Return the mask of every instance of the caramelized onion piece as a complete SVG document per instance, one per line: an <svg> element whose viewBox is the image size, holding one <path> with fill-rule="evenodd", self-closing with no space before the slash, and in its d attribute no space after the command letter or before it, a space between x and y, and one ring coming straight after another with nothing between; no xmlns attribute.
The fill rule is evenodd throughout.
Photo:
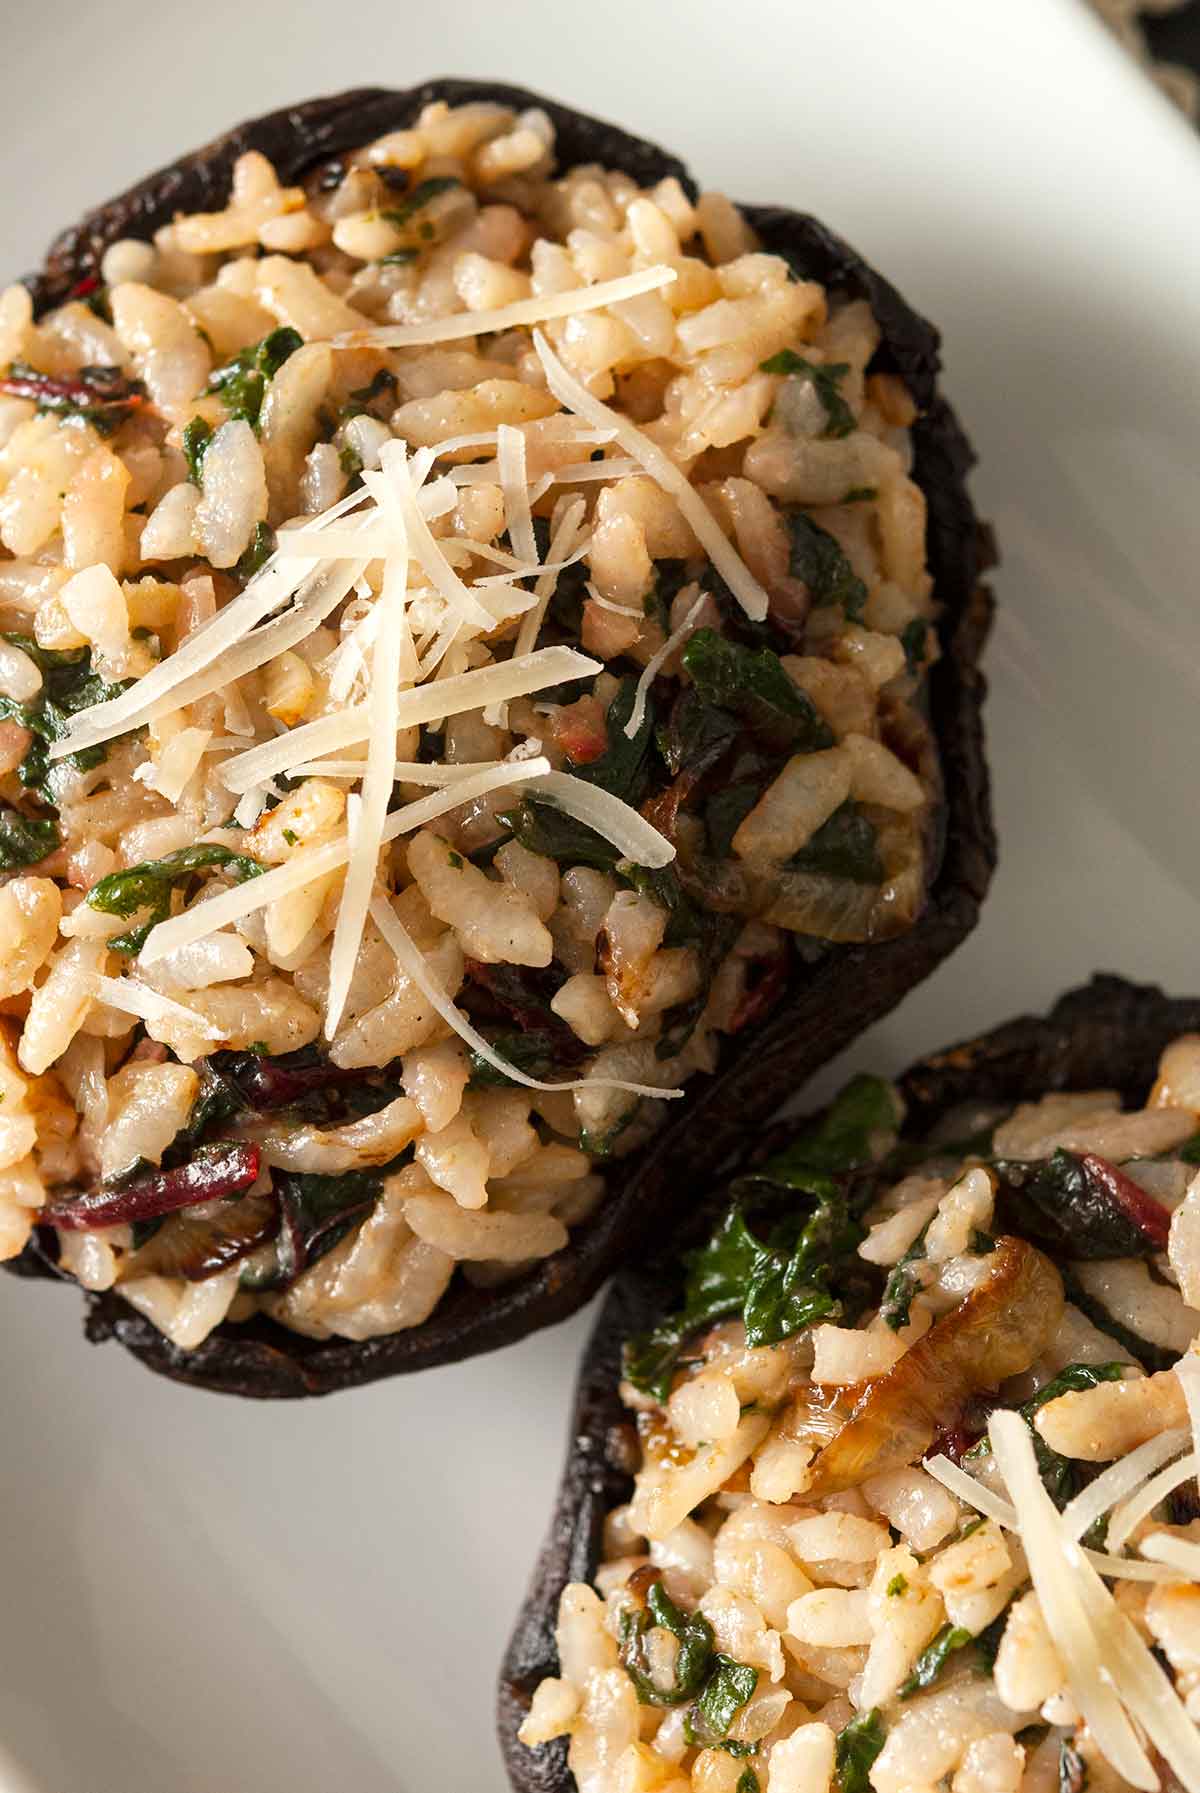
<svg viewBox="0 0 1200 1793"><path fill-rule="evenodd" d="M939 1429L955 1426L971 1396L996 1388L1009 1377L1025 1372L1046 1347L1059 1324L1065 1300L1060 1274L1043 1254L1021 1239L1007 1235L997 1242L993 1273L926 1334L888 1372L865 1385L845 1425L814 1461L808 1493L825 1495L856 1486L867 1477L909 1464L924 1456Z"/></svg>

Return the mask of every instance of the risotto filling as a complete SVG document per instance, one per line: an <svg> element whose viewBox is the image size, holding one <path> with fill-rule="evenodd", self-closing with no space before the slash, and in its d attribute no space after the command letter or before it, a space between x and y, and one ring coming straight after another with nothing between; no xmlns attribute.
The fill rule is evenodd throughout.
<svg viewBox="0 0 1200 1793"><path fill-rule="evenodd" d="M896 375L871 369L880 333L867 304L840 299L764 251L729 200L591 166L555 173L553 129L543 113L437 103L416 121L288 188L258 152L237 160L227 207L109 247L98 279L37 320L22 286L0 295L0 1097L0 1254L20 1253L33 1230L88 1290L119 1289L182 1349L259 1310L310 1335L365 1338L422 1322L456 1271L491 1284L556 1251L604 1197L603 1160L641 1144L695 1071L715 1068L721 1038L759 1024L808 958L903 931L922 911L939 779L922 697L936 648L922 494L910 477L913 400Z"/></svg>
<svg viewBox="0 0 1200 1793"><path fill-rule="evenodd" d="M565 1735L579 1793L1051 1793L1200 1784L1200 1533L1196 1488L1200 1361L1195 1349L1200 1276L1200 1035L1169 1046L1146 1109L1127 1113L1112 1092L1056 1094L1007 1112L958 1112L919 1150L897 1140L902 1105L893 1085L860 1077L817 1124L732 1189L733 1200L706 1242L687 1257L681 1308L626 1346L622 1397L636 1425L633 1497L608 1515L596 1585L568 1585L559 1606L560 1677L541 1682L519 1735L530 1746Z"/></svg>

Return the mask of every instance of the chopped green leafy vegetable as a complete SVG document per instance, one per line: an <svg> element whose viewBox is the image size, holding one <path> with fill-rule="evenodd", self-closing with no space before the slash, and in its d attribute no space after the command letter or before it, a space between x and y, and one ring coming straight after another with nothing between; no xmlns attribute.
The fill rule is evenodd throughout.
<svg viewBox="0 0 1200 1793"><path fill-rule="evenodd" d="M937 1678L949 1657L972 1641L972 1633L964 1627L947 1624L937 1634L918 1658L911 1673L898 1690L898 1698L905 1699L930 1686Z"/></svg>
<svg viewBox="0 0 1200 1793"><path fill-rule="evenodd" d="M452 176L430 177L418 183L400 205L383 210L380 215L388 222L399 228L407 228L416 220L417 216L433 199L463 183Z"/></svg>
<svg viewBox="0 0 1200 1793"><path fill-rule="evenodd" d="M276 543L275 532L264 522L260 521L256 526L250 543L235 565L233 570L236 576L243 581L247 581L257 574L275 551Z"/></svg>
<svg viewBox="0 0 1200 1793"><path fill-rule="evenodd" d="M344 1237L349 1227L369 1213L382 1193L385 1179L395 1171L409 1154L403 1153L395 1160L371 1170L354 1170L332 1175L274 1172L274 1189L279 1198L283 1222L278 1243L278 1279L288 1284Z"/></svg>
<svg viewBox="0 0 1200 1793"><path fill-rule="evenodd" d="M240 350L224 365L213 372L206 391L221 395L232 419L245 420L257 431L267 386L291 355L303 346L303 339L296 330L284 325L272 331L257 343Z"/></svg>
<svg viewBox="0 0 1200 1793"><path fill-rule="evenodd" d="M802 511L792 511L789 518L791 535L790 573L808 587L814 606L836 605L842 609L848 620L861 618L866 603L867 587L854 571L848 558L837 540Z"/></svg>
<svg viewBox="0 0 1200 1793"><path fill-rule="evenodd" d="M835 1748L835 1778L840 1793L872 1793L869 1770L884 1747L886 1734L878 1709L872 1708L846 1724L838 1735Z"/></svg>
<svg viewBox="0 0 1200 1793"><path fill-rule="evenodd" d="M713 1652L713 1631L701 1613L686 1614L671 1601L660 1581L652 1584L647 1594L645 1607L622 1613L619 1659L634 1685L640 1704L671 1707L689 1703L700 1691L710 1668ZM647 1632L657 1626L667 1630L678 1640L679 1648L675 1661L672 1687L661 1688L650 1675L646 1641Z"/></svg>
<svg viewBox="0 0 1200 1793"><path fill-rule="evenodd" d="M993 1673L996 1658L1012 1604L1011 1600L1000 1614L974 1638L975 1647L980 1659L981 1669L989 1674Z"/></svg>
<svg viewBox="0 0 1200 1793"><path fill-rule="evenodd" d="M765 1243L751 1231L742 1207L735 1203L723 1216L707 1243L687 1256L684 1307L651 1330L626 1342L625 1373L636 1388L666 1400L684 1342L704 1324L733 1313L741 1313L750 1346L779 1342L804 1327L837 1311L838 1305L825 1286L835 1258L851 1235L843 1202L833 1196L778 1223ZM862 1233L853 1229L855 1243Z"/></svg>
<svg viewBox="0 0 1200 1793"><path fill-rule="evenodd" d="M1130 1256L1149 1256L1166 1248L1170 1217L1168 1209L1140 1188L1122 1169L1093 1153L1075 1153L1059 1147L1049 1159L1029 1161L997 1160L994 1167L1000 1180L998 1207L1021 1233L1036 1242L1050 1245L1078 1259L1099 1259Z"/></svg>
<svg viewBox="0 0 1200 1793"><path fill-rule="evenodd" d="M923 1285L915 1266L925 1257L925 1241L930 1222L926 1222L914 1241L889 1272L880 1304L880 1316L891 1330L898 1331L909 1323L912 1300Z"/></svg>
<svg viewBox="0 0 1200 1793"><path fill-rule="evenodd" d="M924 661L929 625L925 618L915 617L906 624L898 637L904 650L908 671L915 672L919 670Z"/></svg>
<svg viewBox="0 0 1200 1793"><path fill-rule="evenodd" d="M760 742L776 753L803 753L833 746L833 735L808 696L791 681L775 653L769 648L751 649L722 636L709 627L693 633L683 651L682 664L696 689L710 702L735 714Z"/></svg>
<svg viewBox="0 0 1200 1793"><path fill-rule="evenodd" d="M105 877L92 887L86 898L88 905L103 913L129 918L149 907L150 917L133 929L109 942L112 949L130 956L139 952L150 930L169 914L172 891L200 871L214 866L225 870L238 882L260 875L266 869L256 860L215 843L200 844L178 850L158 860L149 861Z"/></svg>
<svg viewBox="0 0 1200 1793"><path fill-rule="evenodd" d="M54 414L65 420L77 420L88 424L102 436L111 436L145 400L145 388L141 382L127 377L119 367L108 365L87 365L67 377L57 377L43 373L21 360L14 360L0 377L0 394L34 401L39 414Z"/></svg>
<svg viewBox="0 0 1200 1793"><path fill-rule="evenodd" d="M793 1182L798 1188L811 1186L800 1179L812 1169L834 1173L848 1171L873 1163L885 1153L899 1125L902 1108L894 1085L887 1080L863 1072L850 1080L825 1110L796 1135L787 1147L770 1159L763 1173L775 1180Z"/></svg>
<svg viewBox="0 0 1200 1793"><path fill-rule="evenodd" d="M839 363L821 364L814 363L790 349L784 349L761 363L762 370L769 373L805 378L812 384L825 411L827 422L820 435L827 438L845 438L858 427L853 411L840 392L840 382L850 370L848 364Z"/></svg>
<svg viewBox="0 0 1200 1793"><path fill-rule="evenodd" d="M668 721L658 730L657 741L660 752L673 776L687 773L694 782L715 766L738 738L740 729L737 717L711 702L693 685L682 690L673 705Z"/></svg>
<svg viewBox="0 0 1200 1793"><path fill-rule="evenodd" d="M761 1793L761 1786L759 1778L752 1767L747 1766L742 1772L736 1784L735 1793Z"/></svg>
<svg viewBox="0 0 1200 1793"><path fill-rule="evenodd" d="M635 702L637 681L631 677L622 680L606 714L607 747L603 755L590 762L573 767L574 776L607 791L636 808L645 795L649 777L648 761L655 728L653 701L647 700L642 721L632 738L626 734L626 726L631 720Z"/></svg>
<svg viewBox="0 0 1200 1793"><path fill-rule="evenodd" d="M11 871L38 863L61 844L60 832L53 819L28 817L9 805L0 804L0 871Z"/></svg>
<svg viewBox="0 0 1200 1793"><path fill-rule="evenodd" d="M204 459L214 433L211 425L202 416L194 416L185 427L182 434L182 445L190 482L198 488L202 483Z"/></svg>
<svg viewBox="0 0 1200 1793"><path fill-rule="evenodd" d="M368 412L373 405L383 398L393 402L397 387L397 376L388 369L380 369L366 386L351 390L340 414L343 421ZM395 259L408 261L413 258L415 251L400 251Z"/></svg>
<svg viewBox="0 0 1200 1793"><path fill-rule="evenodd" d="M713 793L706 804L704 814L707 844L711 853L718 859L726 859L731 855L733 839L741 823L754 807L762 794L763 786L761 782L740 781L725 785Z"/></svg>
<svg viewBox="0 0 1200 1793"><path fill-rule="evenodd" d="M1124 1379L1129 1366L1116 1361L1103 1364L1070 1363L1017 1409L1029 1427L1035 1455L1043 1484L1055 1503L1061 1506L1079 1490L1078 1465L1075 1460L1062 1455L1049 1446L1033 1424L1033 1417L1041 1407L1067 1393L1085 1391L1105 1383ZM977 1460L991 1454L990 1440L985 1436L962 1457L964 1462Z"/></svg>
<svg viewBox="0 0 1200 1793"><path fill-rule="evenodd" d="M613 845L585 824L568 815L547 799L528 797L496 818L528 850L556 861L562 866L587 865L603 871L612 871L621 855Z"/></svg>
<svg viewBox="0 0 1200 1793"><path fill-rule="evenodd" d="M848 800L839 807L788 863L796 869L868 885L882 884L885 874L879 853L876 830L853 801Z"/></svg>
<svg viewBox="0 0 1200 1793"><path fill-rule="evenodd" d="M689 1744L701 1748L712 1747L726 1737L731 1724L739 1711L753 1695L759 1681L759 1670L718 1652L713 1659L713 1667L701 1691L684 1718L684 1737Z"/></svg>
<svg viewBox="0 0 1200 1793"><path fill-rule="evenodd" d="M108 686L91 669L90 650L55 651L40 648L33 638L16 633L4 636L37 663L43 675L43 688L26 704L0 695L0 719L12 719L30 731L35 738L18 770L19 781L52 807L57 807L63 775L71 769L89 771L103 763L108 753L105 745L79 750L52 764L46 750L67 733L71 717L79 711L115 697L126 688L125 682Z"/></svg>
<svg viewBox="0 0 1200 1793"><path fill-rule="evenodd" d="M577 1050L572 1050L568 1041L565 1054L563 1036L556 1032L538 1029L525 1029L489 1033L489 1043L501 1058L526 1075L545 1080L561 1074L578 1062L586 1049L577 1041ZM502 1074L479 1052L470 1047L468 1054L471 1087L513 1087L514 1080Z"/></svg>

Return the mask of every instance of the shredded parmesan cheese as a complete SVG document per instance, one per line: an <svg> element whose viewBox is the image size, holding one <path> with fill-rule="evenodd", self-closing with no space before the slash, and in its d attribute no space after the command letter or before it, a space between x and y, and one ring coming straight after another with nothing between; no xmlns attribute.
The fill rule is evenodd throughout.
<svg viewBox="0 0 1200 1793"><path fill-rule="evenodd" d="M116 978L100 975L95 980L95 994L100 1001L110 1007L135 1016L147 1023L165 1022L185 1026L194 1036L215 1042L222 1037L219 1030L193 1010L129 978Z"/></svg>
<svg viewBox="0 0 1200 1793"><path fill-rule="evenodd" d="M659 670L666 660L693 631L695 620L708 594L701 592L680 624L647 663L638 680L633 707L624 731L627 737L633 739L643 722L649 689Z"/></svg>
<svg viewBox="0 0 1200 1793"><path fill-rule="evenodd" d="M509 538L513 551L521 561L536 565L538 557L534 534L526 467L525 438L520 430L511 425L503 424L498 427L497 461L505 507Z"/></svg>
<svg viewBox="0 0 1200 1793"><path fill-rule="evenodd" d="M646 270L556 294L541 295L487 311L459 313L421 323L355 330L332 338L332 346L339 349L411 347L506 331L609 306L670 285L677 277L674 270L666 266L656 266Z"/></svg>
<svg viewBox="0 0 1200 1793"><path fill-rule="evenodd" d="M1122 1548L1138 1523L1152 1512L1154 1507L1183 1482L1196 1476L1199 1461L1196 1452L1189 1452L1186 1456L1159 1472L1111 1515L1106 1541L1111 1551L1116 1552Z"/></svg>
<svg viewBox="0 0 1200 1793"><path fill-rule="evenodd" d="M600 672L601 664L568 647L548 647L529 654L516 653L512 658L400 693L397 700L397 728L406 728L522 696L531 695L548 686ZM277 774L290 772L295 765L367 741L370 722L369 705L361 704L301 726L230 759L221 769L221 779L228 789L238 794Z"/></svg>
<svg viewBox="0 0 1200 1793"><path fill-rule="evenodd" d="M155 925L139 955L146 965L154 963L176 948L201 939L348 863L351 848L344 832L329 841L297 851L286 863L211 897L201 899L184 912ZM442 789L391 812L382 828L381 845L423 826L449 810L493 790L543 777L551 770L548 760L539 758L491 766Z"/></svg>
<svg viewBox="0 0 1200 1793"><path fill-rule="evenodd" d="M534 342L552 393L567 408L598 426L613 427L615 440L659 486L676 500L682 513L713 564L752 620L764 621L768 610L767 594L729 541L686 475L661 448L629 421L591 394L559 360L540 331L534 331Z"/></svg>
<svg viewBox="0 0 1200 1793"><path fill-rule="evenodd" d="M675 1099L685 1093L678 1089L662 1089L618 1079L599 1077L555 1083L541 1081L530 1077L502 1057L451 1000L432 974L424 957L386 899L377 894L372 900L370 912L380 932L394 952L401 967L446 1022L468 1046L504 1076L523 1086L546 1092L567 1091L583 1088L612 1088L656 1099Z"/></svg>
<svg viewBox="0 0 1200 1793"><path fill-rule="evenodd" d="M570 774L554 770L539 782L539 792L552 800L557 806L607 839L626 858L638 864L658 869L671 863L676 855L675 847L631 806L602 788Z"/></svg>
<svg viewBox="0 0 1200 1793"><path fill-rule="evenodd" d="M1175 1428L1148 1440L1104 1471L1065 1507L1062 1514L1063 1525L1074 1539L1081 1538L1100 1517L1120 1501L1127 1498L1161 1465L1184 1450L1188 1440L1186 1428Z"/></svg>

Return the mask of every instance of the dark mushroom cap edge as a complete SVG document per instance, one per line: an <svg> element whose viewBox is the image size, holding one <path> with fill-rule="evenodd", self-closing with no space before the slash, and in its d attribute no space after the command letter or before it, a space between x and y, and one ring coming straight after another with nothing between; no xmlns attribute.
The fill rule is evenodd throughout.
<svg viewBox="0 0 1200 1793"><path fill-rule="evenodd" d="M648 1238L661 1238L698 1184L813 1073L933 971L975 925L996 858L980 717L985 686L978 667L993 604L979 577L994 560L989 535L976 516L964 482L974 455L954 415L937 390L939 334L851 249L812 217L777 207L744 207L767 249L785 256L798 273L871 304L884 338L872 366L901 374L922 413L913 428L914 476L928 500L928 562L934 579L942 657L931 675L929 701L945 793L931 846L928 906L906 935L876 945L832 947L815 966L800 966L781 1002L763 1023L726 1043L718 1073L693 1079L683 1108L649 1145L610 1168L608 1198L564 1248L509 1285L484 1292L457 1280L428 1321L408 1331L363 1342L311 1340L261 1317L241 1326L221 1325L197 1350L181 1352L116 1294L87 1295L86 1335L93 1343L115 1338L150 1368L195 1386L264 1399L322 1394L495 1349L575 1313L621 1263L635 1258ZM146 238L178 212L219 209L226 201L235 158L251 148L263 152L288 183L413 118L427 102L493 99L518 109L540 105L555 122L560 166L594 161L622 169L643 185L674 175L694 197L696 186L682 163L646 141L527 91L489 82L441 79L404 91L364 88L280 110L244 125L146 179L57 237L29 286L39 311L61 302L81 279L96 272L106 246L123 236ZM37 1243L5 1267L20 1275L64 1279Z"/></svg>
<svg viewBox="0 0 1200 1793"><path fill-rule="evenodd" d="M569 1431L567 1458L548 1531L502 1665L498 1689L497 1719L501 1748L516 1793L572 1793L575 1783L567 1768L565 1739L529 1750L516 1735L539 1680L558 1671L555 1632L559 1594L566 1582L591 1580L599 1562L605 1514L630 1498L636 1447L629 1416L618 1395L623 1339L656 1323L664 1309L664 1264L623 1271L611 1287L584 1352ZM1144 1101L1153 1082L1160 1053L1179 1033L1200 1030L1200 998L1171 999L1154 986L1139 986L1112 975L1097 975L1091 983L1064 994L1046 1017L1025 1016L918 1062L898 1080L908 1110L902 1137L920 1141L946 1115L965 1102L1009 1104L1061 1090L1100 1088L1117 1089L1128 1105ZM719 1187L711 1205L723 1205Z"/></svg>

